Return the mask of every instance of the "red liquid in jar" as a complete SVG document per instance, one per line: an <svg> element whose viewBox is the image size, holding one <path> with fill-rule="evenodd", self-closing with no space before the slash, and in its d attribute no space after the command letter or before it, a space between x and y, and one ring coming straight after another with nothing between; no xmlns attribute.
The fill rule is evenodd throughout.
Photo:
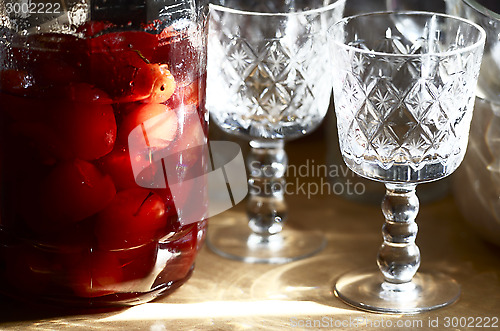
<svg viewBox="0 0 500 331"><path fill-rule="evenodd" d="M206 141L207 126L204 105L205 76L200 52L190 43L185 32L168 28L163 31L118 31L109 23L91 22L80 29L80 37L60 34L39 34L15 40L14 47L4 47L0 51L7 61L0 66L0 171L2 185L0 208L0 279L2 292L20 297L96 306L132 304L147 301L180 285L190 276L196 254L203 242L206 220L182 225L177 213L195 188L187 185L174 202L168 186L164 188L158 178L164 178L161 162L151 160L148 153L130 154L129 137L132 131L157 116L162 118L147 130L147 145L154 151L169 149L178 152L185 167L202 167L204 162L201 155L188 149ZM137 177L132 170L132 162L139 162L144 169Z"/></svg>

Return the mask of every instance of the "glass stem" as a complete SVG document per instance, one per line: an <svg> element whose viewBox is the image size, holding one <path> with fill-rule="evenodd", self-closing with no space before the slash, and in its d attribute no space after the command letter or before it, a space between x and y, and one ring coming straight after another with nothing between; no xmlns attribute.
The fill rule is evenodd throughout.
<svg viewBox="0 0 500 331"><path fill-rule="evenodd" d="M386 220L382 229L382 233L384 241L379 250L377 262L380 269L386 281L386 285L391 286L397 290L399 284L405 284L410 282L420 266L420 251L415 243L418 227L415 221L419 208L419 201L416 195L416 184L386 184L386 193L382 203L382 210Z"/></svg>
<svg viewBox="0 0 500 331"><path fill-rule="evenodd" d="M247 214L249 221L249 226L254 233L260 236L267 237L279 233L282 229L287 216L287 207L284 198L286 180L285 175L288 163L288 159L284 147L284 140L252 140L250 143L251 149L247 161L247 165L249 172L249 196L247 206Z"/></svg>

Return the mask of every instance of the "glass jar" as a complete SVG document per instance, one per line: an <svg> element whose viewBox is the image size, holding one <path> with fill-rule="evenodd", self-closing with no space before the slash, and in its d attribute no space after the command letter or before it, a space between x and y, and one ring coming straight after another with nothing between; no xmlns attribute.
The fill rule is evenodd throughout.
<svg viewBox="0 0 500 331"><path fill-rule="evenodd" d="M206 225L204 181L185 181L191 169L203 167L206 161L201 150L206 144L208 117L205 109L206 45L208 5L203 1L179 0L123 0L11 1L1 0L0 5L0 178L0 291L13 297L92 307L130 305L149 301L176 288L188 279L193 269L195 257L203 242Z"/></svg>

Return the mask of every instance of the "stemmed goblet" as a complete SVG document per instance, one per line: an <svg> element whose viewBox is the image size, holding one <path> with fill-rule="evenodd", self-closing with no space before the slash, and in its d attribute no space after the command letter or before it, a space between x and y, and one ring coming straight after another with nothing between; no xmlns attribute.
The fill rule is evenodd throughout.
<svg viewBox="0 0 500 331"><path fill-rule="evenodd" d="M314 130L321 122L327 111L331 94L331 79L326 73L330 66L327 39L328 29L342 17L345 0L259 1L229 0L211 5L208 52L207 105L212 121L226 132L250 140L250 150L247 160L249 176L249 194L246 220L225 225L211 223L207 236L207 245L222 256L247 262L270 263L283 263L309 256L321 250L326 242L322 234L283 228L287 215L285 200L285 176L287 168L287 156L284 149L284 141L302 136Z"/></svg>
<svg viewBox="0 0 500 331"><path fill-rule="evenodd" d="M389 12L366 14L343 19L332 29L331 48L333 63L334 97L340 146L344 160L350 169L361 176L385 183L386 193L382 203L382 210L386 220L382 230L384 242L379 250L377 261L380 272L362 271L349 272L338 279L334 289L336 295L349 304L365 310L394 313L415 313L434 309L456 302L460 293L460 287L454 280L437 272L417 273L420 263L420 253L415 241L418 229L415 220L419 207L416 191L417 184L437 180L451 174L460 165L466 150L475 92L486 34L480 27L468 21L450 16L423 12Z"/></svg>

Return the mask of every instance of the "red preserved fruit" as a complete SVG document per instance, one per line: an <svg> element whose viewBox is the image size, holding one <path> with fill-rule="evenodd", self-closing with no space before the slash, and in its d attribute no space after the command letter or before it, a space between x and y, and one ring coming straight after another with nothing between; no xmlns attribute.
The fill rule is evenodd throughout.
<svg viewBox="0 0 500 331"><path fill-rule="evenodd" d="M131 102L145 99L151 95L153 87L157 78L155 70L152 70L152 66L150 62L156 41L156 37L150 33L135 31L120 32L110 33L90 39L89 43L90 47L90 74L92 83L109 93L112 98L117 102Z"/></svg>
<svg viewBox="0 0 500 331"><path fill-rule="evenodd" d="M135 178L136 182L140 187L149 188L153 190L159 189L163 189L167 188L169 191L168 184L168 180L164 168L164 161L149 162L143 159L147 158L147 155L137 155L135 158L136 166L140 169L137 173Z"/></svg>
<svg viewBox="0 0 500 331"><path fill-rule="evenodd" d="M105 250L117 250L136 247L152 242L157 237L157 233L167 225L167 213L165 205L159 196L146 189L138 188L118 192L112 202L103 210L97 215L95 231L99 248Z"/></svg>
<svg viewBox="0 0 500 331"><path fill-rule="evenodd" d="M36 83L39 89L44 89L53 86L63 86L71 82L81 81L84 77L86 64L85 60L86 48L86 41L68 34L45 33L28 36L25 42L29 45L29 48L14 48L14 62L21 68L26 67L33 75Z"/></svg>
<svg viewBox="0 0 500 331"><path fill-rule="evenodd" d="M74 157L86 160L93 160L108 154L113 148L116 138L117 128L113 109L110 105L95 103L88 103L65 101L61 101L55 104L49 120L51 125L57 132L61 140L67 144Z"/></svg>
<svg viewBox="0 0 500 331"><path fill-rule="evenodd" d="M101 105L108 105L113 103L113 100L102 90L90 84L89 83L71 83L67 86L63 88L62 98L72 101L82 103L91 103ZM61 96L61 92L62 91L58 90L53 92L59 94L53 97Z"/></svg>
<svg viewBox="0 0 500 331"><path fill-rule="evenodd" d="M70 254L67 257L66 270L68 277L68 284L77 296L88 298L98 297L115 293L119 290L119 285L123 278L123 272L119 260L114 252L104 252L96 250L87 252L82 255Z"/></svg>
<svg viewBox="0 0 500 331"><path fill-rule="evenodd" d="M157 233L159 238L163 237L167 235L173 231L179 228L177 211L174 202L170 189L168 188L159 188L161 189L156 188L151 190L160 197L164 203L167 216L167 226L162 229Z"/></svg>
<svg viewBox="0 0 500 331"><path fill-rule="evenodd" d="M193 187L193 181L183 181L185 182L175 183L174 193L170 188L156 188L152 190L159 195L170 209L170 214L176 217L176 219L170 221L177 227L177 211L182 210L187 206L188 200L192 191Z"/></svg>
<svg viewBox="0 0 500 331"><path fill-rule="evenodd" d="M111 32L89 39L91 50L94 52L103 52L110 53L121 52L109 55L122 55L126 56L132 53L136 54L140 58L144 58L150 61L157 43L157 39L155 35L141 31L121 31L117 32Z"/></svg>
<svg viewBox="0 0 500 331"><path fill-rule="evenodd" d="M108 205L114 197L116 192L114 185L110 177L101 173L94 165L85 161L76 159L76 160L62 162L56 166L48 176L42 180L40 191L40 217L28 221L30 226L36 230L52 229L56 229L62 225L80 221L98 212Z"/></svg>
<svg viewBox="0 0 500 331"><path fill-rule="evenodd" d="M36 55L40 64L38 68L34 68L35 78L38 84L43 88L49 88L53 86L63 86L71 82L77 82L82 79L82 75L81 68L77 67L73 64L67 63L69 60L56 57L50 57L44 58L46 53L39 52L41 53ZM67 58L71 58L70 54Z"/></svg>
<svg viewBox="0 0 500 331"><path fill-rule="evenodd" d="M163 65L154 64L149 66L152 73L155 78L154 83L149 97L143 100L143 102L150 103L162 103L168 100L173 94L176 88L176 84L174 78L168 69L168 66L163 64Z"/></svg>
<svg viewBox="0 0 500 331"><path fill-rule="evenodd" d="M15 120L30 120L30 121L43 118L45 114L45 100L42 100L36 97L38 92L32 75L25 71L19 70L9 69L7 70L0 70L0 111Z"/></svg>
<svg viewBox="0 0 500 331"><path fill-rule="evenodd" d="M179 228L177 210L176 206L182 206L180 201L185 197L187 198L188 194L182 196L182 193L189 193L187 186L191 185L189 183L181 187L186 190L176 194L175 205L173 196L169 186L168 179L165 175L163 164L160 160L159 162L152 162L138 174L135 180L137 186L150 189L153 192L163 201L167 217L166 226L160 229L157 233L157 238L162 237L171 232Z"/></svg>
<svg viewBox="0 0 500 331"><path fill-rule="evenodd" d="M153 189L156 188L165 188L165 176L162 161L154 161L150 160L147 150L140 153L135 153L132 159L136 167L136 174L132 168L131 156L127 147L117 146L111 153L100 159L97 162L98 167L106 174L110 175L114 182L117 190L121 190L140 187Z"/></svg>
<svg viewBox="0 0 500 331"><path fill-rule="evenodd" d="M128 114L124 116L123 120L120 127L120 137L121 142L135 145L140 142L132 141L136 136L129 136L133 129L143 132L147 139L146 144L149 145L143 147L149 147L157 149L155 150L166 148L174 139L177 133L178 120L175 112L167 106L160 104L135 104L128 108Z"/></svg>
<svg viewBox="0 0 500 331"><path fill-rule="evenodd" d="M99 160L98 163L99 168L105 173L111 176L115 185L115 186L118 191L131 188L136 188L137 186L132 169L129 152L127 147L115 146L114 150Z"/></svg>
<svg viewBox="0 0 500 331"><path fill-rule="evenodd" d="M198 224L184 225L186 221L196 221L198 210L196 196L204 182L192 182L190 169L202 164L200 156L192 147L201 146L206 142L200 104L203 100L199 50L195 49L186 35L168 28L159 35L142 31L117 31L119 27L107 22L88 22L78 29L77 37L53 33L46 33L15 39L11 49L2 49L9 61L9 69L0 70L0 121L4 122L1 139L8 143L2 155L2 171L8 178L3 185L3 193L8 197L1 225L16 236L6 247L12 247L14 260L0 254L4 266L8 268L4 278L32 293L76 301L74 297L93 298L109 295L135 297L176 280L187 279L200 244ZM33 239L36 249L20 249L17 237ZM176 166L177 170L167 174L165 165ZM182 211L190 208L197 211L190 214ZM31 281L35 286L23 286Z"/></svg>
<svg viewBox="0 0 500 331"><path fill-rule="evenodd" d="M135 178L136 183L142 187L155 188L165 188L167 184L164 171L164 158L168 157L171 153L169 146L175 138L177 131L178 120L176 114L167 106L160 104L140 104L135 106L129 114L125 116L121 125L120 140L128 143L131 164Z"/></svg>
<svg viewBox="0 0 500 331"><path fill-rule="evenodd" d="M160 104L139 104L132 105L127 109L122 121L119 135L120 145L128 145L131 167L133 171L133 176L137 184L142 187L155 188L160 188L165 187L165 179L162 162L162 158L169 154L169 144L176 138L178 121L176 114L167 106Z"/></svg>
<svg viewBox="0 0 500 331"><path fill-rule="evenodd" d="M133 188L141 187L154 189L159 188L155 193L161 193L162 198L166 195L165 201L171 199L170 190L165 187L165 176L162 161L153 162L147 161L147 155L138 155L134 158L135 162L139 163L142 170L135 176L132 167L128 147L116 147L113 151L98 161L97 164L103 173L110 175L118 191Z"/></svg>
<svg viewBox="0 0 500 331"><path fill-rule="evenodd" d="M138 101L147 99L151 95L156 79L157 81L156 73L152 65L136 61L136 63L127 65L125 69L121 70L121 73L115 76L116 81L112 83L114 87L110 89L116 103L125 103Z"/></svg>
<svg viewBox="0 0 500 331"><path fill-rule="evenodd" d="M176 85L175 81L169 70L167 65L151 64L145 64L139 63L130 78L129 86L130 90L122 89L120 94L116 96L114 101L117 103L121 103L139 101L146 103L162 103L168 100L172 95L175 89Z"/></svg>
<svg viewBox="0 0 500 331"><path fill-rule="evenodd" d="M116 138L116 123L113 108L107 103L110 99L103 92L83 84L71 85L66 88L67 95L63 95L61 99L66 99L50 103L48 99L32 99L0 94L0 100L9 101L5 109L16 122L11 125L10 134L17 139L28 141L30 145L36 146L44 164L53 164L58 160L67 160L73 158L88 160L93 160L108 154L113 148ZM20 101L18 108L12 104L16 101ZM87 100L96 100L93 102L84 102ZM79 89L78 93L74 89Z"/></svg>

